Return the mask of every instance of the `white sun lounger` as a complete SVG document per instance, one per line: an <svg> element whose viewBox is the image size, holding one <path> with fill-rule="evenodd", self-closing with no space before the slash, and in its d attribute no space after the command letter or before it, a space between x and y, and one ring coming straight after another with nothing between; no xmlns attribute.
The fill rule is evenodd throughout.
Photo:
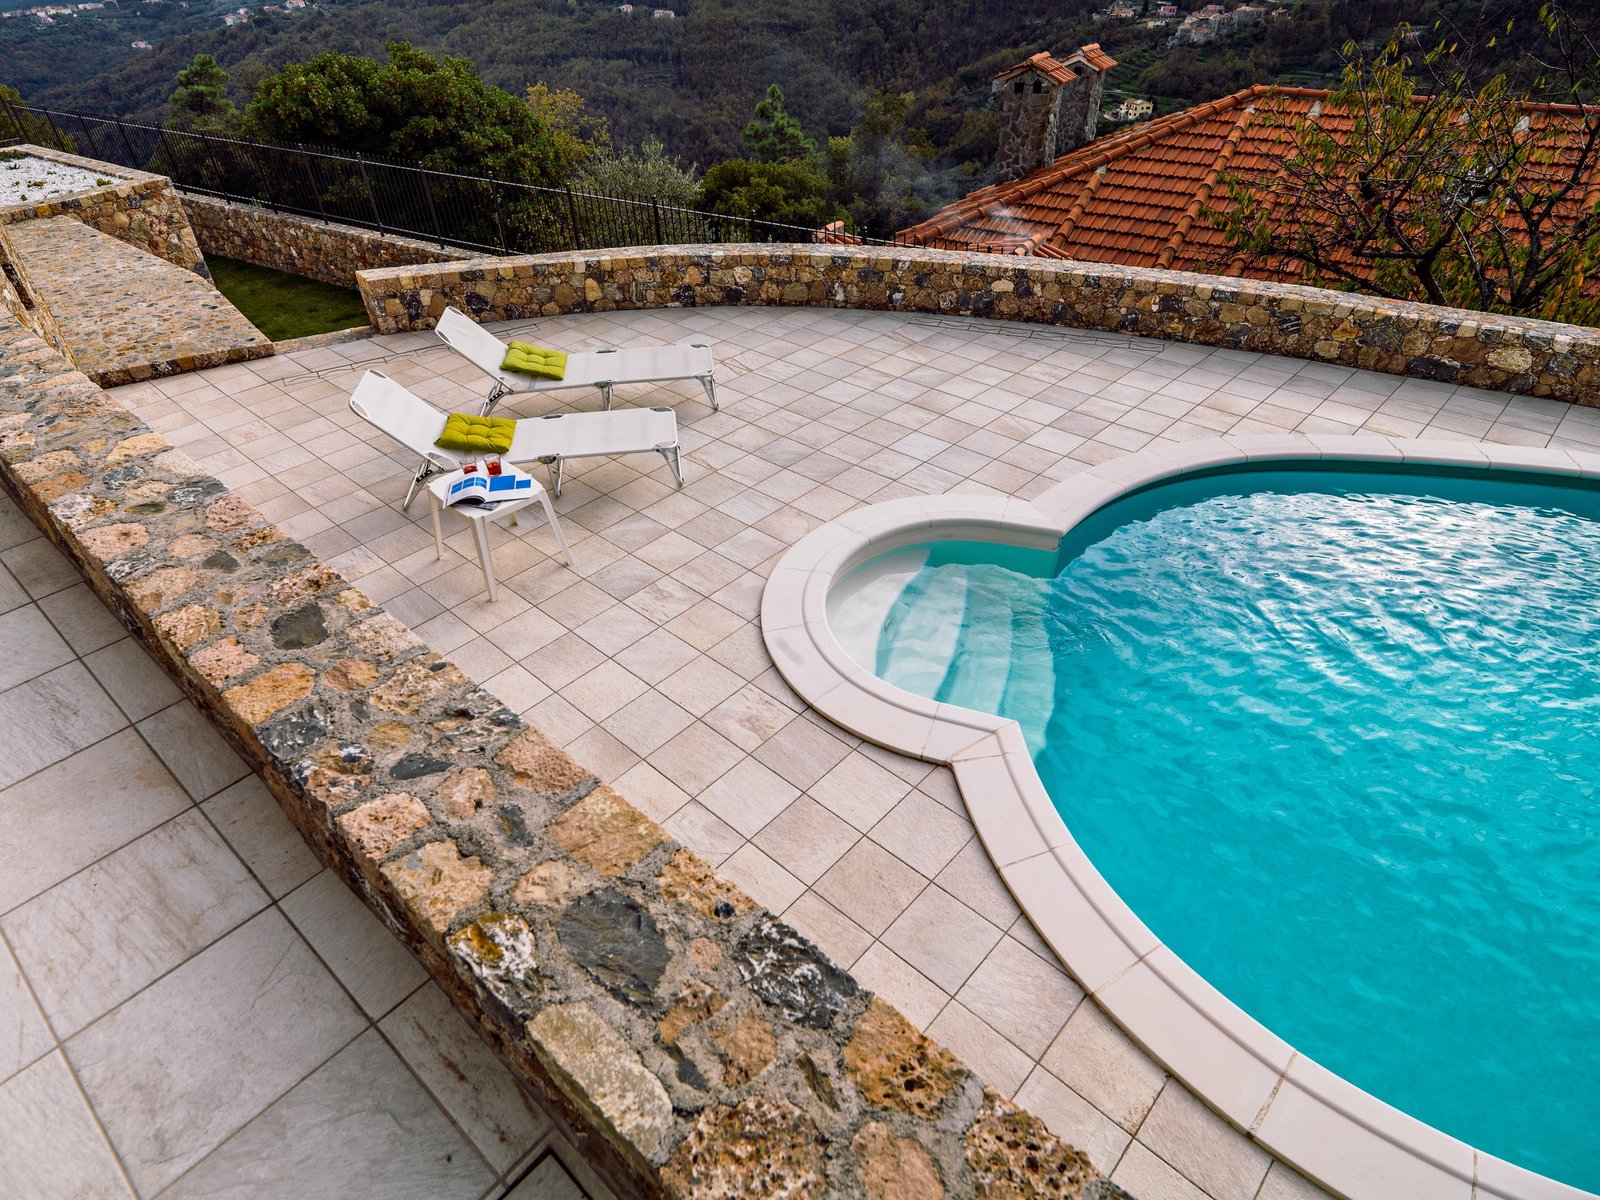
<svg viewBox="0 0 1600 1200"><path fill-rule="evenodd" d="M554 414L548 417L517 420L511 449L501 457L516 466L540 461L550 467L554 495L560 497L566 459L650 452L658 454L669 464L680 488L684 484L675 414L667 406L609 412ZM422 458L401 508L407 510L419 489L432 474L455 469L474 456L441 449L434 444L444 427L447 415L380 372L365 372L348 402L353 412Z"/></svg>
<svg viewBox="0 0 1600 1200"><path fill-rule="evenodd" d="M714 411L718 409L714 383L714 357L710 345L698 342L664 347L642 347L569 353L563 379L552 380L501 370L508 345L456 308L446 308L435 326L437 336L495 381L481 409L487 415L505 395L538 393L589 386L600 390L604 409L611 409L612 390L617 384L659 382L694 379L700 382Z"/></svg>

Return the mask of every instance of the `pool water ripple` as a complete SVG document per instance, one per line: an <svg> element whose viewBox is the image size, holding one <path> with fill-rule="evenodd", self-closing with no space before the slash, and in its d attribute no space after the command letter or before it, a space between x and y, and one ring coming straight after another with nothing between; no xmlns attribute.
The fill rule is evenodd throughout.
<svg viewBox="0 0 1600 1200"><path fill-rule="evenodd" d="M875 642L859 642L881 676L920 694L1017 719L1056 807L1094 864L1155 934L1227 996L1296 1048L1396 1107L1492 1153L1580 1187L1600 1192L1600 492L1579 486L1506 478L1299 470L1226 474L1167 483L1120 500L1074 529L1056 556L977 543L921 545Z"/></svg>

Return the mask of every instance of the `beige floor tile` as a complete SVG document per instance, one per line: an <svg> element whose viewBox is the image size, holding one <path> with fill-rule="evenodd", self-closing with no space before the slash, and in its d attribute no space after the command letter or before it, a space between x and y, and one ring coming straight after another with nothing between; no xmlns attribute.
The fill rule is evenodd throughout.
<svg viewBox="0 0 1600 1200"><path fill-rule="evenodd" d="M848 970L873 942L872 936L815 892L807 890L783 914L783 919L814 943L833 961Z"/></svg>
<svg viewBox="0 0 1600 1200"><path fill-rule="evenodd" d="M60 1053L51 1053L0 1085L0 1180L5 1181L8 1200L59 1200L63 1197L92 1197L96 1200L131 1200L133 1194Z"/></svg>
<svg viewBox="0 0 1600 1200"><path fill-rule="evenodd" d="M875 752L863 750L850 753L807 789L811 796L824 806L862 832L869 830L887 815L911 789L910 784L875 761Z"/></svg>
<svg viewBox="0 0 1600 1200"><path fill-rule="evenodd" d="M1035 1067L1014 1097L1016 1102L1043 1119L1051 1132L1088 1155L1094 1167L1107 1175L1115 1168L1132 1139L1130 1134L1117 1125L1087 1101L1040 1067Z"/></svg>
<svg viewBox="0 0 1600 1200"><path fill-rule="evenodd" d="M585 1192L578 1184L555 1155L549 1155L538 1162L507 1196L504 1200L586 1200Z"/></svg>
<svg viewBox="0 0 1600 1200"><path fill-rule="evenodd" d="M693 723L694 717L662 692L649 689L602 720L602 726L637 755L649 755Z"/></svg>
<svg viewBox="0 0 1600 1200"><path fill-rule="evenodd" d="M940 873L974 836L970 823L923 793L914 790L869 831L870 836L920 872L931 877Z"/></svg>
<svg viewBox="0 0 1600 1200"><path fill-rule="evenodd" d="M172 1200L288 1200L311 1196L380 1196L388 1200L478 1200L495 1177L378 1034L370 1030L289 1091L179 1179L163 1196Z"/></svg>
<svg viewBox="0 0 1600 1200"><path fill-rule="evenodd" d="M82 579L74 566L50 543L42 538L34 538L0 552L0 560L17 582L35 599L45 597L80 583Z"/></svg>
<svg viewBox="0 0 1600 1200"><path fill-rule="evenodd" d="M1270 1168L1255 1200L1332 1200L1331 1195L1280 1162L1275 1161Z"/></svg>
<svg viewBox="0 0 1600 1200"><path fill-rule="evenodd" d="M921 1029L927 1029L950 1001L948 994L881 943L876 941L851 966L852 974L863 987L881 996Z"/></svg>
<svg viewBox="0 0 1600 1200"><path fill-rule="evenodd" d="M429 983L415 992L379 1024L380 1029L496 1171L505 1172L550 1130L549 1121L529 1100L509 1072L435 984Z"/></svg>
<svg viewBox="0 0 1600 1200"><path fill-rule="evenodd" d="M696 722L668 742L651 756L651 762L663 775L692 796L700 794L744 757L744 753L735 745L704 723Z"/></svg>
<svg viewBox="0 0 1600 1200"><path fill-rule="evenodd" d="M335 873L325 870L281 900L280 907L317 954L370 1017L377 1018L392 1009L427 979L427 972Z"/></svg>
<svg viewBox="0 0 1600 1200"><path fill-rule="evenodd" d="M881 935L927 886L927 880L877 844L864 838L848 851L816 884L816 892L875 937Z"/></svg>
<svg viewBox="0 0 1600 1200"><path fill-rule="evenodd" d="M1001 939L1003 932L936 886L926 889L902 912L882 935L884 943L946 991L955 993Z"/></svg>
<svg viewBox="0 0 1600 1200"><path fill-rule="evenodd" d="M1052 958L1046 961L1009 936L1002 938L956 994L956 998L981 1019L1028 1054L1031 1060L1037 1060L1049 1046L1083 998L1083 993Z"/></svg>
<svg viewBox="0 0 1600 1200"><path fill-rule="evenodd" d="M789 871L808 884L814 884L859 838L857 831L810 798L802 796L777 815L755 838L756 843Z"/></svg>
<svg viewBox="0 0 1600 1200"><path fill-rule="evenodd" d="M953 998L927 1029L928 1034L954 1053L990 1085L1005 1095L1012 1097L1034 1067L1034 1060Z"/></svg>
<svg viewBox="0 0 1600 1200"><path fill-rule="evenodd" d="M158 666L141 644L129 637L84 656L84 661L101 685L131 721L140 721L179 700L182 694L168 675Z"/></svg>
<svg viewBox="0 0 1600 1200"><path fill-rule="evenodd" d="M1019 917L1020 909L999 875L981 842L974 835L936 877L935 881L949 893L1000 928L1009 928Z"/></svg>
<svg viewBox="0 0 1600 1200"><path fill-rule="evenodd" d="M4 731L6 753L0 756L0 788L5 788L95 743L126 725L124 718L84 666L76 660L0 693L0 730Z"/></svg>
<svg viewBox="0 0 1600 1200"><path fill-rule="evenodd" d="M1130 1133L1138 1129L1153 1105L1166 1079L1166 1073L1126 1037L1093 1001L1080 1004L1041 1060L1041 1064Z"/></svg>
<svg viewBox="0 0 1600 1200"><path fill-rule="evenodd" d="M741 888L762 906L773 912L781 912L792 904L805 890L805 883L786 870L752 842L747 842L720 863L719 869L722 875Z"/></svg>
<svg viewBox="0 0 1600 1200"><path fill-rule="evenodd" d="M39 606L76 654L85 655L126 637L127 631L106 608L104 603L82 582L39 600Z"/></svg>
<svg viewBox="0 0 1600 1200"><path fill-rule="evenodd" d="M133 729L126 729L0 792L0 821L8 832L8 844L29 847L29 854L6 854L0 876L0 913L4 913L189 808L191 800ZM0 742L10 748L10 734L0 734Z"/></svg>
<svg viewBox="0 0 1600 1200"><path fill-rule="evenodd" d="M647 761L642 761L615 778L614 787L636 807L658 822L663 822L689 802L689 795Z"/></svg>
<svg viewBox="0 0 1600 1200"><path fill-rule="evenodd" d="M849 753L850 747L846 742L815 724L802 718L797 718L786 725L753 752L755 757L795 787L805 791L820 780Z"/></svg>
<svg viewBox="0 0 1600 1200"><path fill-rule="evenodd" d="M1136 1133L1136 1139L1216 1200L1253 1200L1272 1160L1266 1151L1238 1135L1236 1131L1177 1082L1169 1080Z"/></svg>
<svg viewBox="0 0 1600 1200"><path fill-rule="evenodd" d="M20 970L6 946L0 943L0 1083L6 1081L54 1047L55 1042Z"/></svg>
<svg viewBox="0 0 1600 1200"><path fill-rule="evenodd" d="M753 837L799 797L799 790L766 766L752 758L745 758L700 793L698 798L702 804L745 837Z"/></svg>
<svg viewBox="0 0 1600 1200"><path fill-rule="evenodd" d="M258 777L252 774L220 792L205 802L201 807L232 847L272 896L283 897L317 873L320 865L300 834Z"/></svg>
<svg viewBox="0 0 1600 1200"><path fill-rule="evenodd" d="M747 841L738 832L699 803L692 801L679 808L662 826L676 839L713 866L719 865Z"/></svg>
<svg viewBox="0 0 1600 1200"><path fill-rule="evenodd" d="M195 800L204 800L248 774L248 768L192 704L183 700L138 723L138 729L177 779Z"/></svg>
<svg viewBox="0 0 1600 1200"><path fill-rule="evenodd" d="M269 899L251 879L243 864L198 811L188 810L9 913L0 923L51 1022L62 1037L69 1037L261 910Z"/></svg>
<svg viewBox="0 0 1600 1200"><path fill-rule="evenodd" d="M203 1158L354 1037L364 1024L358 1010L276 910L268 910L145 990L69 1042L66 1052L141 1193L155 1193Z"/></svg>
<svg viewBox="0 0 1600 1200"><path fill-rule="evenodd" d="M0 692L56 669L74 658L73 652L37 605L25 604L0 614L0 645L6 649L0 656Z"/></svg>
<svg viewBox="0 0 1600 1200"><path fill-rule="evenodd" d="M1133 1142L1128 1148L1111 1176L1112 1181L1140 1200L1214 1200L1176 1170L1138 1142Z"/></svg>

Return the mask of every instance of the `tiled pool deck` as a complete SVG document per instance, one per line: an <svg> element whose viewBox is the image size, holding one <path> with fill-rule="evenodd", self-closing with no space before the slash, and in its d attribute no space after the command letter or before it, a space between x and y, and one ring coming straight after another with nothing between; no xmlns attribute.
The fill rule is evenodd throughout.
<svg viewBox="0 0 1600 1200"><path fill-rule="evenodd" d="M578 565L562 566L542 525L495 534L500 600L487 603L466 525L458 523L437 562L423 503L408 518L397 509L412 464L396 445L353 417L345 400L364 366L377 366L443 408L471 408L486 381L428 333L372 339L120 389L120 398L620 790L1004 1090L1038 1113L1140 1199L1284 1200L1320 1194L1213 1116L1115 1030L1054 962L1004 888L974 836L949 772L863 744L807 710L772 669L755 622L765 575L780 554L816 525L861 504L921 493L973 491L1032 496L1079 469L1160 440L1285 431L1360 432L1600 448L1600 411L1257 355L1073 331L851 311L739 308L592 315L518 323L508 329L568 349L708 338L718 347L720 415L711 413L692 383L675 389L688 484L681 492L645 458L575 463L558 507ZM509 404L510 416L554 411L549 396ZM621 389L619 403L660 401L653 387ZM568 393L573 408L595 408L593 395Z"/></svg>
<svg viewBox="0 0 1600 1200"><path fill-rule="evenodd" d="M332 874L322 868L261 784L81 581L74 567L0 494L0 1195L8 1200L583 1200L549 1122L421 967Z"/></svg>

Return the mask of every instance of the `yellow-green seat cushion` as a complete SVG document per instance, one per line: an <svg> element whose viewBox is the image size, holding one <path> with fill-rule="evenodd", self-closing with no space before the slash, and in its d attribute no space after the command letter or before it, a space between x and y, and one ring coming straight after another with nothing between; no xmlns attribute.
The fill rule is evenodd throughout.
<svg viewBox="0 0 1600 1200"><path fill-rule="evenodd" d="M516 423L513 419L454 413L448 416L443 430L434 444L440 448L460 453L481 454L503 454L510 450L514 436Z"/></svg>
<svg viewBox="0 0 1600 1200"><path fill-rule="evenodd" d="M564 377L567 355L563 352L513 341L508 346L508 350L502 365L502 369L560 381Z"/></svg>

